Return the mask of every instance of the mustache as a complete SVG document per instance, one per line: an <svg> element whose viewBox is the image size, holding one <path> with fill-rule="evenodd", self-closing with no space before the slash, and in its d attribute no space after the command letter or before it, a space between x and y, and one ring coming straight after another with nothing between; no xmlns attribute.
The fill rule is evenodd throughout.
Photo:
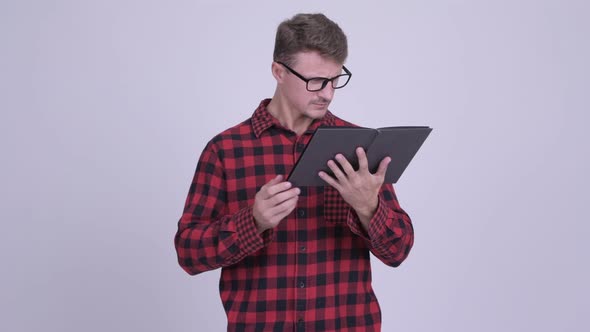
<svg viewBox="0 0 590 332"><path fill-rule="evenodd" d="M312 100L312 103L317 104L327 104L331 102L331 100L329 99L324 98L320 97L318 99Z"/></svg>

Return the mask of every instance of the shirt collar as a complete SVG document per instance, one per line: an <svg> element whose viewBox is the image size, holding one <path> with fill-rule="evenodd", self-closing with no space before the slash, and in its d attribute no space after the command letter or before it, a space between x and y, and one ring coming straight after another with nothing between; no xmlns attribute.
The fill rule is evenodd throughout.
<svg viewBox="0 0 590 332"><path fill-rule="evenodd" d="M267 109L268 104L270 103L271 99L263 99L253 114L251 120L252 126L256 137L260 137L261 134L268 129L274 126L281 128L283 127L276 118L269 113ZM306 132L307 133L313 133L318 127L323 126L335 126L335 116L328 110L325 115L319 120L314 120Z"/></svg>

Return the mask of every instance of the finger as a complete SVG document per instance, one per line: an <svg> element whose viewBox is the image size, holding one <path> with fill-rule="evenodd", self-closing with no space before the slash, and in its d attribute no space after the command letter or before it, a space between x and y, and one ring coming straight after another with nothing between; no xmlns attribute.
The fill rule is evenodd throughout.
<svg viewBox="0 0 590 332"><path fill-rule="evenodd" d="M332 177L325 172L321 171L318 174L321 179L325 181L325 182L339 191L339 189L340 187L338 182Z"/></svg>
<svg viewBox="0 0 590 332"><path fill-rule="evenodd" d="M300 189L298 188L294 188L287 192L283 192L268 199L262 201L262 214L264 218L269 221L274 220L275 215L283 211L282 204L286 201L294 199L296 203L299 197ZM282 199L278 202L277 198Z"/></svg>
<svg viewBox="0 0 590 332"><path fill-rule="evenodd" d="M268 185L264 188L265 192L265 194L264 199L268 199L271 198L277 194L286 190L288 190L292 188L292 184L290 182L284 181L279 183L278 183L268 186Z"/></svg>
<svg viewBox="0 0 590 332"><path fill-rule="evenodd" d="M359 147L356 150L357 157L359 162L359 170L368 171L368 162L366 154L363 148Z"/></svg>
<svg viewBox="0 0 590 332"><path fill-rule="evenodd" d="M280 219L275 221L278 221L282 219L294 210L297 204L299 196L294 196L278 205L275 206L270 209L269 210L269 214L272 216L271 219L279 218Z"/></svg>
<svg viewBox="0 0 590 332"><path fill-rule="evenodd" d="M355 171L354 169L347 159L341 154L337 154L335 158L342 167L342 168L347 175L351 175L356 172Z"/></svg>
<svg viewBox="0 0 590 332"><path fill-rule="evenodd" d="M274 185L268 188L269 198L270 198L282 192L292 189L292 185L290 182L284 181L282 182Z"/></svg>
<svg viewBox="0 0 590 332"><path fill-rule="evenodd" d="M285 209L283 212L279 213L278 217L279 217L281 221L283 219L288 215L296 208L298 200L298 197L295 197L295 198L285 201L283 206Z"/></svg>
<svg viewBox="0 0 590 332"><path fill-rule="evenodd" d="M383 158L379 165L377 172L374 175L384 178L389 164L391 162L391 158L390 157L387 157Z"/></svg>
<svg viewBox="0 0 590 332"><path fill-rule="evenodd" d="M267 193L268 189L273 186L279 183L280 183L283 178L283 176L282 175L278 175L276 176L261 187L260 192L264 193ZM266 194L263 196L268 196ZM265 198L267 197L263 197Z"/></svg>
<svg viewBox="0 0 590 332"><path fill-rule="evenodd" d="M276 178L271 179L270 181L265 184L268 186L270 186L275 184L280 183L283 178L283 175L278 175L274 177Z"/></svg>
<svg viewBox="0 0 590 332"><path fill-rule="evenodd" d="M290 212L294 210L297 205L297 204L299 197L298 195L297 195L281 203L279 207L282 209L283 213L289 214Z"/></svg>
<svg viewBox="0 0 590 332"><path fill-rule="evenodd" d="M333 160L329 160L327 164L327 165L333 173L337 180L342 181L346 180L346 176L345 175L335 162Z"/></svg>
<svg viewBox="0 0 590 332"><path fill-rule="evenodd" d="M283 202L299 195L300 193L300 189L298 188L292 188L291 190L285 191L279 193L270 198L272 206L273 205L274 206L282 204Z"/></svg>

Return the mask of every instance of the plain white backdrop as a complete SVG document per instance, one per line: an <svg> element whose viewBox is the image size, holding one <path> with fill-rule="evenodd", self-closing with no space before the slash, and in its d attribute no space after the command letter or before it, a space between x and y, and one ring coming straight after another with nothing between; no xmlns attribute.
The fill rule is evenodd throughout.
<svg viewBox="0 0 590 332"><path fill-rule="evenodd" d="M354 73L350 84L336 95L331 111L362 126L429 125L435 129L395 188L401 203L413 219L417 240L408 260L395 270L374 259L374 287L381 304L384 331L585 331L590 329L588 217L590 153L588 136L590 69L590 3L584 0L374 1L344 3L340 1L243 2L197 1L7 1L0 2L0 256L0 331L224 331L226 320L218 294L219 270L190 277L178 267L172 240L200 152L211 136L249 117L261 99L272 96L275 86L270 71L276 26L297 12L322 12L340 24L350 40L347 67Z"/></svg>

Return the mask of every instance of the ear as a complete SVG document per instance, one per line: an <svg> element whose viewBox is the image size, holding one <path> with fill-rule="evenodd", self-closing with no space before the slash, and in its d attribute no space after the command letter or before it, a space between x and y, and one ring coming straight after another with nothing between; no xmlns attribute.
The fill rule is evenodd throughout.
<svg viewBox="0 0 590 332"><path fill-rule="evenodd" d="M276 62L273 61L271 67L271 71L274 78L276 79L277 83L281 83L283 81L285 73L285 68Z"/></svg>

